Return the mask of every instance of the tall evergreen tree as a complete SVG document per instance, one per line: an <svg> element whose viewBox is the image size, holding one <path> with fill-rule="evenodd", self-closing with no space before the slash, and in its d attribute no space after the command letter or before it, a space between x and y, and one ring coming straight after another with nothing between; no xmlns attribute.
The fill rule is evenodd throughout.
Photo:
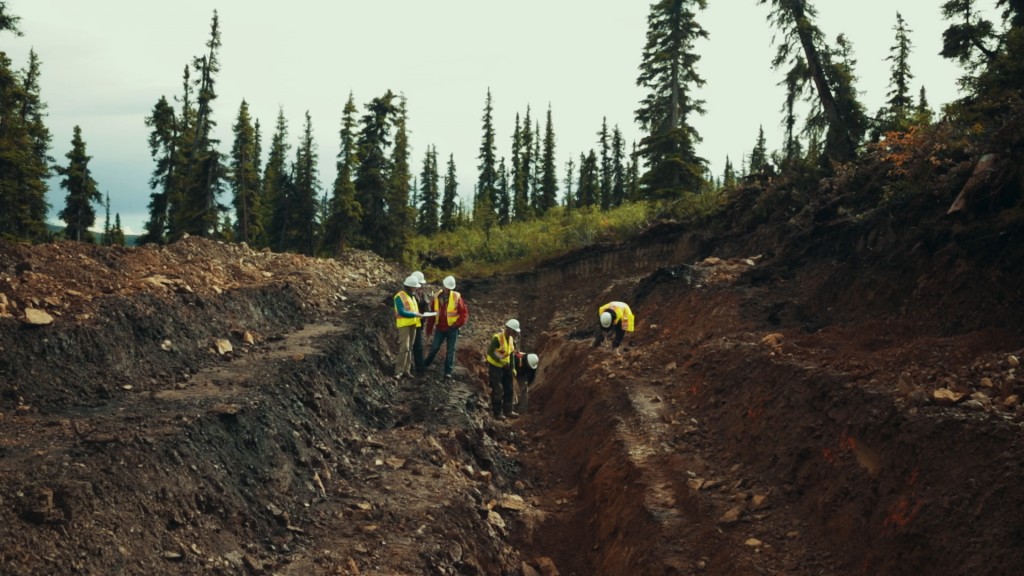
<svg viewBox="0 0 1024 576"><path fill-rule="evenodd" d="M318 242L318 217L320 213L320 188L317 147L314 139L311 115L307 110L299 144L296 148L296 155L292 172L292 186L288 209L290 214L288 219L289 225L286 234L286 249L293 250L306 255L315 255Z"/></svg>
<svg viewBox="0 0 1024 576"><path fill-rule="evenodd" d="M503 226L511 223L511 208L510 185L509 173L504 156L499 160L498 171L498 201L497 210L498 224Z"/></svg>
<svg viewBox="0 0 1024 576"><path fill-rule="evenodd" d="M912 47L912 43L909 37L910 30L901 14L897 11L896 15L895 36L895 43L890 49L890 55L885 59L891 63L890 89L888 93L886 115L887 124L893 129L905 129L913 110L913 98L910 92L910 80L914 77L909 68L909 59Z"/></svg>
<svg viewBox="0 0 1024 576"><path fill-rule="evenodd" d="M611 207L618 207L622 205L625 200L626 192L626 186L625 145L621 131L617 125L613 128L611 142Z"/></svg>
<svg viewBox="0 0 1024 576"><path fill-rule="evenodd" d="M92 157L87 155L85 143L79 126L74 126L71 148L66 155L68 162L67 166L56 166L56 173L61 176L60 187L66 191L65 206L59 213L59 217L66 223L65 236L70 240L92 242L93 238L89 228L95 224L97 214L92 203L101 203L103 198L92 175L88 164Z"/></svg>
<svg viewBox="0 0 1024 576"><path fill-rule="evenodd" d="M339 132L340 146L336 164L336 177L334 182L325 234L325 244L330 252L341 253L356 235L362 216L362 208L356 198L356 192L353 180L357 161L357 144L356 140L357 110L352 92L343 108L342 125Z"/></svg>
<svg viewBox="0 0 1024 576"><path fill-rule="evenodd" d="M52 159L49 155L51 136L44 122L46 106L41 99L39 81L41 70L40 61L35 51L30 50L28 68L16 74L5 52L0 51L0 234L31 240L41 240L47 235L46 218L49 206L45 198L48 188L46 180L49 176ZM6 7L0 3L0 31L8 31L20 36L17 26L19 19L6 11Z"/></svg>
<svg viewBox="0 0 1024 576"><path fill-rule="evenodd" d="M517 112L515 120L515 126L512 138L511 179L512 218L516 221L522 221L528 218L529 210L529 202L527 176L528 170L524 170L524 149L523 134L520 123L520 117Z"/></svg>
<svg viewBox="0 0 1024 576"><path fill-rule="evenodd" d="M150 188L154 191L150 194L149 217L145 225L145 231L138 240L139 244L149 243L164 243L168 231L170 199L177 174L176 169L179 135L177 126L178 119L174 110L165 97L161 95L150 116L145 118L145 123L151 130L148 140L152 158L157 162L149 182Z"/></svg>
<svg viewBox="0 0 1024 576"><path fill-rule="evenodd" d="M233 204L237 228L234 240L252 245L262 236L260 185L259 179L256 134L247 103L243 98L233 130L234 137L230 161L229 177L233 195Z"/></svg>
<svg viewBox="0 0 1024 576"><path fill-rule="evenodd" d="M212 104L216 98L215 77L220 70L219 51L221 44L218 12L214 10L211 24L210 37L206 44L207 53L193 59L192 67L198 76L195 80L196 90L196 114L191 137L192 141L186 166L186 181L184 189L182 221L184 232L199 236L208 236L219 226L222 207L218 201L225 172L220 155L215 146L220 142L212 136L216 123L213 119Z"/></svg>
<svg viewBox="0 0 1024 576"><path fill-rule="evenodd" d="M286 240L290 222L290 194L292 187L291 175L288 164L288 156L290 152L290 145L288 141L288 125L282 108L280 107L263 176L262 183L265 208L263 212L265 219L264 228L266 236L265 245L277 251L286 251Z"/></svg>
<svg viewBox="0 0 1024 576"><path fill-rule="evenodd" d="M1024 0L996 0L996 7L1001 8L1002 23L999 28L976 9L974 0L947 0L942 6L942 15L953 23L943 32L943 48L940 54L965 66L967 73L960 81L961 86L972 96L982 96L993 102L1010 101L1024 88Z"/></svg>
<svg viewBox="0 0 1024 576"><path fill-rule="evenodd" d="M640 157L638 145L634 140L632 147L632 151L630 155L630 160L627 173L626 198L632 200L639 200L641 195L640 180Z"/></svg>
<svg viewBox="0 0 1024 576"><path fill-rule="evenodd" d="M566 170L563 182L565 191L564 194L564 204L567 214L575 208L576 200L573 190L573 182L576 175L575 170L575 166L573 158L570 156L569 160L566 163Z"/></svg>
<svg viewBox="0 0 1024 576"><path fill-rule="evenodd" d="M115 246L124 246L126 243L126 239L122 225L121 218L119 213L115 213L115 221L110 231L110 245Z"/></svg>
<svg viewBox="0 0 1024 576"><path fill-rule="evenodd" d="M727 155L722 178L722 186L726 188L734 188L736 184L736 172L730 159Z"/></svg>
<svg viewBox="0 0 1024 576"><path fill-rule="evenodd" d="M768 166L768 156L765 135L763 130L763 126L759 126L759 133L754 147L750 155L749 164L749 174L754 175L759 175L765 172Z"/></svg>
<svg viewBox="0 0 1024 576"><path fill-rule="evenodd" d="M921 86L919 93L918 100L914 112L914 124L925 126L930 125L933 119L933 113L927 99L925 87Z"/></svg>
<svg viewBox="0 0 1024 576"><path fill-rule="evenodd" d="M361 247L367 248L381 255L388 254L389 234L387 212L387 201L389 178L391 166L387 153L391 144L389 137L392 124L392 118L396 111L394 103L395 95L389 89L384 95L373 99L365 106L366 113L361 120L362 125L357 144L358 163L354 181L357 201L363 209L360 238Z"/></svg>
<svg viewBox="0 0 1024 576"><path fill-rule="evenodd" d="M409 202L412 177L410 162L410 147L408 135L408 119L407 102L405 96L399 96L399 103L394 112L395 137L391 156L387 195L388 247L384 256L398 261L402 260L407 242L414 230L414 214Z"/></svg>
<svg viewBox="0 0 1024 576"><path fill-rule="evenodd" d="M607 123L607 118L603 117L601 128L597 134L600 153L599 158L599 203L602 210L609 210L612 204L612 160L610 135Z"/></svg>
<svg viewBox="0 0 1024 576"><path fill-rule="evenodd" d="M694 42L708 35L697 21L695 11L706 8L706 0L660 0L650 6L647 36L637 84L649 91L635 115L646 133L640 143L639 154L646 159L648 170L641 178L642 193L650 199L675 199L687 192L697 192L701 189L703 168L706 162L696 154L695 145L700 142L700 136L688 122L691 114L704 114L703 101L693 98L693 91L705 83L694 68L701 57L694 50Z"/></svg>
<svg viewBox="0 0 1024 576"><path fill-rule="evenodd" d="M170 158L170 165L166 171L165 181L168 186L166 194L167 210L166 240L173 240L181 237L188 232L191 214L188 209L187 192L189 180L189 158L193 157L194 141L193 137L197 115L194 98L194 84L191 73L191 65L185 65L182 75L182 92L175 100L180 103L180 110L173 124L174 143L173 154ZM160 167L161 159L157 159L157 168L154 172L154 180ZM152 144L153 133L151 133L151 152L153 151ZM158 128L154 125L154 133ZM162 238L154 241L162 241Z"/></svg>
<svg viewBox="0 0 1024 576"><path fill-rule="evenodd" d="M517 201L516 220L521 221L529 220L532 216L532 207L531 188L534 177L533 169L535 164L534 140L530 107L527 107L521 131L520 166L520 172L519 177L521 189L516 192L522 195L521 204Z"/></svg>
<svg viewBox="0 0 1024 576"><path fill-rule="evenodd" d="M843 118L846 133L842 133L829 123L826 115L813 113L808 121L812 129L817 128L825 133L824 152L827 160L838 159L837 151L843 149L849 141L856 148L861 142L869 127L870 121L863 105L857 96L855 64L852 45L844 34L838 34L834 49L825 49L822 53L822 62L837 106Z"/></svg>
<svg viewBox="0 0 1024 576"><path fill-rule="evenodd" d="M441 208L440 224L441 230L449 232L454 231L459 221L459 217L456 200L458 185L456 175L456 166L454 160L454 155L450 154L444 179L444 187Z"/></svg>
<svg viewBox="0 0 1024 576"><path fill-rule="evenodd" d="M438 170L436 146L429 146L425 155L421 175L420 209L417 229L420 234L428 236L436 234L439 230L440 184L440 175Z"/></svg>
<svg viewBox="0 0 1024 576"><path fill-rule="evenodd" d="M538 208L539 215L543 215L558 204L558 184L556 170L555 152L556 144L552 118L552 111L549 105L547 113L540 167L540 196Z"/></svg>
<svg viewBox="0 0 1024 576"><path fill-rule="evenodd" d="M600 186L599 177L600 179L598 159L595 152L592 148L587 155L581 154L580 161L580 174L577 189L577 203L579 207L585 208L592 207L599 204Z"/></svg>
<svg viewBox="0 0 1024 576"><path fill-rule="evenodd" d="M498 203L497 184L497 165L495 141L495 131L493 121L493 102L491 92L488 87L482 121L482 137L478 157L478 176L474 201L474 220L492 222L496 217L496 208Z"/></svg>
<svg viewBox="0 0 1024 576"><path fill-rule="evenodd" d="M794 60L802 57L809 79L813 82L821 109L829 131L827 154L828 158L839 161L846 161L853 158L857 144L857 140L849 125L851 110L843 110L837 102L833 91L834 83L830 81L821 54L824 44L820 30L814 23L816 11L808 0L759 0L760 4L770 3L772 8L768 19L783 33L773 64L777 69L788 61L793 69Z"/></svg>

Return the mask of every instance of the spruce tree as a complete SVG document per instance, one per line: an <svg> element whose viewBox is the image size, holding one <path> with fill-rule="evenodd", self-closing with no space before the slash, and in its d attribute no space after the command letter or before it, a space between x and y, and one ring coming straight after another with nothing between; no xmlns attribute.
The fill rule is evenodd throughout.
<svg viewBox="0 0 1024 576"><path fill-rule="evenodd" d="M253 245L262 235L259 174L258 170L256 132L251 119L247 102L243 98L233 129L233 143L230 161L229 179L233 195L232 204L235 210L236 232L234 237L236 241Z"/></svg>
<svg viewBox="0 0 1024 576"><path fill-rule="evenodd" d="M289 222L289 193L292 187L291 178L288 162L291 146L288 141L288 125L282 107L279 111L262 179L263 191L264 216L265 220L263 229L266 235L263 245L278 251L285 250L285 240Z"/></svg>
<svg viewBox="0 0 1024 576"><path fill-rule="evenodd" d="M429 146L423 161L423 167L420 175L421 180L420 209L417 230L422 235L431 236L439 232L440 184L440 175L438 170L436 146Z"/></svg>
<svg viewBox="0 0 1024 576"><path fill-rule="evenodd" d="M521 198L517 197L516 210L516 221L522 221L529 220L532 216L532 207L531 188L534 177L533 168L535 163L534 140L530 107L527 107L520 135L520 173L518 178L520 187L516 194L521 194Z"/></svg>
<svg viewBox="0 0 1024 576"><path fill-rule="evenodd" d="M482 121L482 137L478 157L478 176L474 201L474 219L483 222L493 222L496 217L496 208L498 204L497 183L497 165L495 143L495 131L493 121L493 102L491 92L488 87Z"/></svg>
<svg viewBox="0 0 1024 576"><path fill-rule="evenodd" d="M320 188L317 147L314 139L311 115L306 111L302 134L299 144L296 148L296 154L292 172L292 186L288 204L289 212L285 248L310 256L315 254L318 241L318 216L320 212Z"/></svg>
<svg viewBox="0 0 1024 576"><path fill-rule="evenodd" d="M357 201L363 210L359 242L361 247L369 249L381 255L388 253L389 235L387 211L388 177L391 171L391 164L387 155L391 143L389 137L396 108L393 102L396 96L389 89L384 95L373 99L365 106L366 112L361 120L362 128L359 135L357 147L358 161L354 180Z"/></svg>
<svg viewBox="0 0 1024 576"><path fill-rule="evenodd" d="M339 131L340 146L336 162L336 176L330 201L328 220L325 232L325 245L330 253L341 253L357 234L362 216L362 208L357 201L355 187L353 180L357 161L357 144L356 140L357 110L351 91L343 109L341 129Z"/></svg>
<svg viewBox="0 0 1024 576"><path fill-rule="evenodd" d="M613 128L611 142L611 207L618 207L622 205L625 200L626 194L626 185L625 144L621 131L617 125Z"/></svg>
<svg viewBox="0 0 1024 576"><path fill-rule="evenodd" d="M829 135L826 150L827 159L845 161L853 159L858 139L849 124L853 110L844 110L837 101L834 93L835 79L830 79L823 58L824 43L820 29L815 24L816 11L808 0L759 0L760 4L772 4L769 19L782 34L773 64L778 69L788 61L793 69L795 61L802 58L807 75L814 85L824 120L828 127Z"/></svg>
<svg viewBox="0 0 1024 576"><path fill-rule="evenodd" d="M885 123L884 129L893 130L902 130L906 128L913 111L913 98L910 92L910 80L914 77L909 68L909 61L912 45L909 36L910 30L901 14L897 11L896 15L895 36L895 43L890 49L890 55L885 59L891 63L890 89L888 95Z"/></svg>
<svg viewBox="0 0 1024 576"><path fill-rule="evenodd" d="M46 181L49 175L52 159L49 155L51 136L44 122L46 105L41 100L39 85L41 66L37 54L32 50L29 55L28 69L15 73L5 52L0 51L0 234L28 240L41 240L47 236L46 215L49 208L45 198L48 187ZM0 5L0 31L8 31L20 36L17 24L19 18L7 12L5 6Z"/></svg>
<svg viewBox="0 0 1024 576"><path fill-rule="evenodd" d="M497 209L498 223L503 226L511 223L511 208L510 185L509 171L503 156L499 161L498 170L498 202Z"/></svg>
<svg viewBox="0 0 1024 576"><path fill-rule="evenodd" d="M410 147L408 135L408 114L406 97L399 96L399 104L393 112L393 124L395 128L395 137L391 155L387 195L387 224L389 231L387 238L387 249L383 256L398 261L403 259L405 247L414 230L414 213L409 204L409 199L412 177L410 162Z"/></svg>
<svg viewBox="0 0 1024 576"><path fill-rule="evenodd" d="M704 113L703 102L693 97L694 90L705 83L694 68L701 57L694 50L694 42L708 35L697 21L695 11L706 8L706 0L660 0L650 6L647 35L637 84L649 91L635 114L646 134L641 140L639 153L646 161L648 169L641 178L642 194L649 199L675 199L688 192L695 193L701 189L703 168L706 162L696 154L695 145L700 142L700 136L689 123L689 116Z"/></svg>
<svg viewBox="0 0 1024 576"><path fill-rule="evenodd" d="M188 205L186 192L189 180L189 158L193 157L194 141L193 135L195 129L197 114L194 99L194 84L191 74L191 66L185 65L182 76L182 94L176 99L180 104L180 110L174 124L174 143L170 169L167 171L170 187L167 192L167 240L173 240L181 237L188 232L191 216Z"/></svg>
<svg viewBox="0 0 1024 576"><path fill-rule="evenodd" d="M766 142L763 126L759 126L759 133L754 147L750 155L749 164L749 174L754 175L760 175L767 171L768 158Z"/></svg>
<svg viewBox="0 0 1024 576"><path fill-rule="evenodd" d="M216 147L219 141L212 136L216 123L213 119L212 103L216 99L215 78L220 69L219 50L221 44L218 12L214 10L211 24L210 37L206 44L207 53L193 59L192 69L199 76L195 79L196 95L195 122L191 124L191 144L185 167L185 179L181 217L182 231L197 236L208 236L220 226L222 207L218 201L226 171Z"/></svg>
<svg viewBox="0 0 1024 576"><path fill-rule="evenodd" d="M627 176L626 195L627 199L635 201L640 199L640 158L638 145L634 140L631 151L629 165L627 169Z"/></svg>
<svg viewBox="0 0 1024 576"><path fill-rule="evenodd" d="M91 157L87 155L85 142L82 138L81 129L76 125L73 130L71 148L66 155L68 162L67 166L56 166L56 173L61 176L60 187L66 191L65 206L59 213L59 217L66 223L65 236L70 240L93 242L93 236L89 230L96 222L96 212L92 203L101 203L104 199L92 177L89 165Z"/></svg>
<svg viewBox="0 0 1024 576"><path fill-rule="evenodd" d="M179 136L177 127L178 119L174 110L165 97L161 97L155 105L150 116L145 118L145 123L151 130L148 140L151 157L155 160L156 164L149 181L150 188L149 217L145 225L145 230L138 240L139 244L150 243L163 243L166 239L169 222L169 203L177 174L176 169L177 147Z"/></svg>
<svg viewBox="0 0 1024 576"><path fill-rule="evenodd" d="M454 155L450 154L444 179L444 188L441 206L440 227L442 231L450 232L455 230L460 219L457 209L456 201L458 185L456 175L456 166L454 160Z"/></svg>
<svg viewBox="0 0 1024 576"><path fill-rule="evenodd" d="M539 215L544 215L558 204L558 184L556 170L555 150L556 144L552 118L552 111L549 105L547 112L540 168L540 190L538 210Z"/></svg>
<svg viewBox="0 0 1024 576"><path fill-rule="evenodd" d="M565 175L563 180L564 188L563 204L567 215L575 208L576 200L573 190L573 183L576 175L574 161L571 156L565 165Z"/></svg>
<svg viewBox="0 0 1024 576"><path fill-rule="evenodd" d="M526 173L523 168L524 158L524 146L519 114L517 112L515 120L515 126L512 138L511 181L512 219L516 221L524 221L529 216L529 203Z"/></svg>
<svg viewBox="0 0 1024 576"><path fill-rule="evenodd" d="M921 86L918 97L918 100L914 112L914 123L918 125L925 126L930 125L934 116L927 99L925 87Z"/></svg>
<svg viewBox="0 0 1024 576"><path fill-rule="evenodd" d="M587 155L581 154L580 161L580 174L577 189L577 205L583 208L587 208L599 205L600 185L599 179L600 179L598 159L595 152L592 148Z"/></svg>
<svg viewBox="0 0 1024 576"><path fill-rule="evenodd" d="M607 124L607 118L603 116L601 128L597 134L600 153L599 158L599 202L601 209L607 211L612 206L612 160L610 135Z"/></svg>
<svg viewBox="0 0 1024 576"><path fill-rule="evenodd" d="M110 245L115 246L124 246L126 243L126 239L122 225L121 218L119 213L115 213L115 219L114 224L111 228L110 233Z"/></svg>

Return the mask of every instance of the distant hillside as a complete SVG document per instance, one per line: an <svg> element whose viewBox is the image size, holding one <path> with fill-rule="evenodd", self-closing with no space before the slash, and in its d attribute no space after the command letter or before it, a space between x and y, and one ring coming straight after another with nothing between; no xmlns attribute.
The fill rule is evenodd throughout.
<svg viewBox="0 0 1024 576"><path fill-rule="evenodd" d="M56 235L62 233L66 227L52 224L47 224L47 228L49 232ZM131 235L125 234L125 244L128 246L135 246L139 235ZM103 235L102 233L94 232L94 237L97 243L102 243Z"/></svg>

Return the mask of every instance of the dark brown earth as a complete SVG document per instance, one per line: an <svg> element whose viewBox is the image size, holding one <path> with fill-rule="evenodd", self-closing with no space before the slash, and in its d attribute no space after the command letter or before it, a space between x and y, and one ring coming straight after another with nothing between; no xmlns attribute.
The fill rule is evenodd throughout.
<svg viewBox="0 0 1024 576"><path fill-rule="evenodd" d="M457 379L445 383L435 371L413 382L390 378L396 339L387 301L407 272L358 251L337 260L313 260L191 238L165 248L101 248L68 243L32 247L0 243L0 574L217 574L910 575L1015 575L1024 573L1024 411L1017 363L1024 352L1023 227L1006 218L945 216L945 200L889 211L842 205L841 194L810 201L753 188L742 192L725 227L660 225L630 244L596 246L518 275L458 281L472 317L459 342ZM540 353L541 367L526 415L496 423L485 410L483 351L489 336L510 316L523 322L523 349ZM639 319L621 354L592 346L598 306L611 299L630 302ZM26 308L46 310L52 324L26 325ZM218 353L218 339L230 342L233 351Z"/></svg>

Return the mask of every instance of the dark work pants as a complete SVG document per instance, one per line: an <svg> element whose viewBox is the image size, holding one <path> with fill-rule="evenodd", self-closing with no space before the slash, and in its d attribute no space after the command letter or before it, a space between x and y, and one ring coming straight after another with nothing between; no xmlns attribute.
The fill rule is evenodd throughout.
<svg viewBox="0 0 1024 576"><path fill-rule="evenodd" d="M412 347L412 354L413 364L417 375L422 374L425 368L424 363L424 338L423 334L424 330L422 326L417 327Z"/></svg>
<svg viewBox="0 0 1024 576"><path fill-rule="evenodd" d="M505 367L498 367L488 363L489 372L488 373L489 378L488 382L491 390L492 411L495 416L512 413L513 393L513 378L511 366Z"/></svg>

